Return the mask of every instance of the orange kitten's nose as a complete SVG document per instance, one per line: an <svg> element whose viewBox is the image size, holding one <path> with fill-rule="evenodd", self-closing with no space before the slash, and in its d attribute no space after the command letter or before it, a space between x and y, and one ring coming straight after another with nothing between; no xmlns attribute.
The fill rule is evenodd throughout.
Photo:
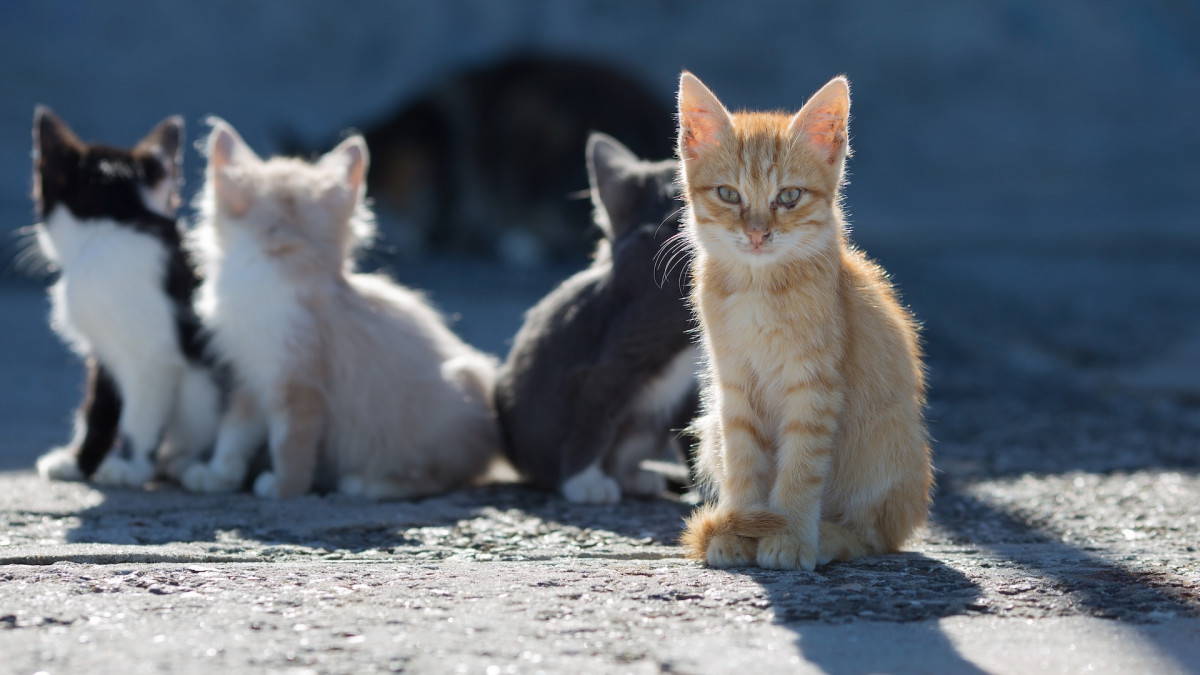
<svg viewBox="0 0 1200 675"><path fill-rule="evenodd" d="M770 239L771 235L771 231L767 230L749 229L746 232L753 247L758 248Z"/></svg>

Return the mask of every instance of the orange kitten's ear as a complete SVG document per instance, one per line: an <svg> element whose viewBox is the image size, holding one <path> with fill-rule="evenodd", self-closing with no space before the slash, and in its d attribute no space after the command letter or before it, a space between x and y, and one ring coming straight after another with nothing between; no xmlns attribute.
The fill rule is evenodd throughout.
<svg viewBox="0 0 1200 675"><path fill-rule="evenodd" d="M802 138L822 155L828 164L836 164L845 158L848 153L848 118L850 105L848 80L843 76L838 76L822 87L793 118L789 128L792 133Z"/></svg>
<svg viewBox="0 0 1200 675"><path fill-rule="evenodd" d="M679 116L679 155L684 160L694 160L705 151L719 144L721 135L732 128L732 121L728 112L712 92L697 78L689 72L684 71L681 76L678 96Z"/></svg>
<svg viewBox="0 0 1200 675"><path fill-rule="evenodd" d="M339 172L344 172L347 187L356 198L361 198L364 192L369 159L369 154L365 140L362 136L356 134L346 139L319 160L319 165L329 167L336 167Z"/></svg>
<svg viewBox="0 0 1200 675"><path fill-rule="evenodd" d="M241 174L237 169L248 164L256 164L262 162L230 125L220 118L211 117L207 120L213 129L208 138L207 144L208 164L208 180L214 184L219 207L236 217L244 215L251 205L252 197L247 187L240 182Z"/></svg>

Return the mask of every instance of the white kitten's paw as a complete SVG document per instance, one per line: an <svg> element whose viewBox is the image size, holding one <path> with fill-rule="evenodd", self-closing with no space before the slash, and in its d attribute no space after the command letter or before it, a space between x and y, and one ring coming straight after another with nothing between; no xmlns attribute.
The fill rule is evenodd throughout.
<svg viewBox="0 0 1200 675"><path fill-rule="evenodd" d="M93 476L94 482L105 486L139 488L143 486L154 477L154 465L148 461L142 460L126 460L110 455L101 464Z"/></svg>
<svg viewBox="0 0 1200 675"><path fill-rule="evenodd" d="M626 493L634 496L646 498L660 496L667 488L666 478L660 473L654 471L639 469L621 481L620 488Z"/></svg>
<svg viewBox="0 0 1200 675"><path fill-rule="evenodd" d="M815 569L818 552L817 542L807 540L794 534L785 532L779 532L764 537L758 542L757 555L757 566L768 569L793 570L801 569L811 571Z"/></svg>
<svg viewBox="0 0 1200 675"><path fill-rule="evenodd" d="M742 567L751 565L755 559L757 540L733 534L726 533L713 535L710 540L706 552L706 560L709 565L715 568Z"/></svg>
<svg viewBox="0 0 1200 675"><path fill-rule="evenodd" d="M278 486L275 474L271 471L265 471L256 478L253 486L253 490L256 496L266 499L279 499Z"/></svg>
<svg viewBox="0 0 1200 675"><path fill-rule="evenodd" d="M70 447L60 447L54 449L37 459L36 467L39 474L44 480L77 481L84 481L85 477L79 468L76 451Z"/></svg>
<svg viewBox="0 0 1200 675"><path fill-rule="evenodd" d="M181 482L184 488L192 492L205 493L228 493L237 491L241 486L244 476L232 475L206 463L198 463L190 466L182 473Z"/></svg>
<svg viewBox="0 0 1200 675"><path fill-rule="evenodd" d="M563 482L561 492L565 499L573 503L594 504L614 504L619 502L621 497L621 490L617 482L607 475L598 467L594 465Z"/></svg>

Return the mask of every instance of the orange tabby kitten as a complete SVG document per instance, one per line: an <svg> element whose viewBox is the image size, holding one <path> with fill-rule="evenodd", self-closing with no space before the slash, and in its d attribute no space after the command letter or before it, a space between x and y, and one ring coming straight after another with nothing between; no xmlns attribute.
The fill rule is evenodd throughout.
<svg viewBox="0 0 1200 675"><path fill-rule="evenodd" d="M756 563L763 568L811 570L819 564L895 550L926 519L932 478L928 439L923 420L924 380L914 320L898 303L885 272L848 243L839 194L848 147L849 87L843 76L828 82L795 116L775 113L730 113L696 77L684 72L679 93L681 178L689 207L686 230L695 252L693 301L701 322L708 367L705 416L696 424L701 437L697 464L718 497L690 518L682 541L691 555L719 568Z"/></svg>

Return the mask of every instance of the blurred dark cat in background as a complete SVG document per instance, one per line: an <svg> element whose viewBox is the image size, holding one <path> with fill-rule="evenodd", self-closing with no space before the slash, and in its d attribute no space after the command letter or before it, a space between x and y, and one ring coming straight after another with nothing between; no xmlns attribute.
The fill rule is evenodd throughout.
<svg viewBox="0 0 1200 675"><path fill-rule="evenodd" d="M565 57L521 56L457 74L414 97L407 97L392 112L362 126L373 158L367 185L385 226L391 215L400 223L387 232L403 256L430 250L498 259L519 266L558 260L582 260L593 247L592 233L576 224L587 220L591 204L587 197L588 178L579 160L592 130L616 136L639 156L664 157L673 153L674 120L670 101L651 93L641 82L607 66Z"/></svg>

